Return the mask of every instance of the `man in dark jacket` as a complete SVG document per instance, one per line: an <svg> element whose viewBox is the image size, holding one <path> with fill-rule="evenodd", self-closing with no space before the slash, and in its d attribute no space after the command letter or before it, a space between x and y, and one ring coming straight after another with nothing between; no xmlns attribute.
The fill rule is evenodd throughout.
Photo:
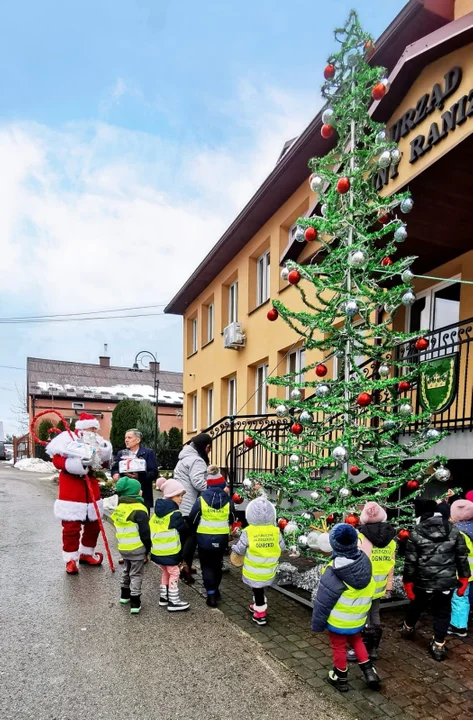
<svg viewBox="0 0 473 720"><path fill-rule="evenodd" d="M235 510L227 491L225 478L221 474L216 465L208 467L207 489L196 501L189 515L188 520L191 531L196 532L198 548L204 586L207 592L207 606L212 607L217 607L217 602L220 596L219 588L222 576L222 566L224 554L228 546L230 526L235 520Z"/></svg>
<svg viewBox="0 0 473 720"><path fill-rule="evenodd" d="M134 473L127 469L126 474L130 477L136 477L140 482L143 492L142 496L149 513L154 504L153 489L153 483L157 478L158 474L156 457L154 451L148 448L141 447L141 443L142 435L140 431L134 428L127 431L125 435L125 440L126 450L120 450L117 454L111 470L113 480L116 481L120 478L120 461L126 459L135 458L144 461L145 469L139 472Z"/></svg>
<svg viewBox="0 0 473 720"><path fill-rule="evenodd" d="M402 630L403 637L412 638L415 632L415 626L422 612L429 607L433 616L434 636L429 646L429 653L438 661L444 660L446 655L445 640L449 626L453 591L458 588L458 594L461 598L467 589L470 572L467 547L461 532L443 516L434 500L415 500L416 526L407 542L403 580L407 596L411 602L408 608Z"/></svg>

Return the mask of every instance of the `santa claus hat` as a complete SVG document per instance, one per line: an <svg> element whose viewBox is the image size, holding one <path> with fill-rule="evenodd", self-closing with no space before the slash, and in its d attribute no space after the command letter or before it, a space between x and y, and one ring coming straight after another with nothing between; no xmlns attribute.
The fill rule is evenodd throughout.
<svg viewBox="0 0 473 720"><path fill-rule="evenodd" d="M93 415L85 412L80 414L79 419L76 423L74 427L78 430L83 430L91 428L99 429L100 425L98 419Z"/></svg>

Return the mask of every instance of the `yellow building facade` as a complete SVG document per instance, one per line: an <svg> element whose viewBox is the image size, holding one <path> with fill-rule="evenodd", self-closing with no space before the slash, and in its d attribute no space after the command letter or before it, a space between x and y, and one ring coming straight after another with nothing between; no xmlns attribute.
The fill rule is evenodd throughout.
<svg viewBox="0 0 473 720"><path fill-rule="evenodd" d="M372 113L398 141L402 156L399 166L376 177L382 195L410 188L416 205L406 219L409 235L401 254L418 256L413 272L440 279L415 279L416 303L408 311L400 310L394 325L402 331L429 329L435 345L457 343L469 339L468 319L473 317L473 285L446 281L458 279L473 281L473 238L470 231L471 176L469 159L473 159L473 0L440 0L436 2L411 0L377 42L374 63L387 67L391 87L384 100L373 105ZM316 262L316 243L301 244L294 241L294 224L299 217L317 213L318 197L309 189L307 160L327 151L320 134L320 114L296 141L288 147L271 174L205 260L170 303L166 311L184 316L184 434L187 438L229 416L265 415L270 397L284 397L285 389L265 384L268 375L283 375L324 359L303 349L301 338L282 321L268 322L267 313L276 298L294 310L305 309L297 289L281 280L281 267L287 259ZM473 373L468 377L468 358L462 347L458 399L463 419L472 417ZM330 378L338 371L333 362L328 362ZM444 327L450 336L441 340Z"/></svg>

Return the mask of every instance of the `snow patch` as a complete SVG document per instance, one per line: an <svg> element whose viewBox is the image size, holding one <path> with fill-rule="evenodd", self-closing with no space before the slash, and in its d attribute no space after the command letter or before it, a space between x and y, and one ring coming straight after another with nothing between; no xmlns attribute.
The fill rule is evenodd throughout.
<svg viewBox="0 0 473 720"><path fill-rule="evenodd" d="M48 473L55 472L55 468L53 463L45 461L39 458L25 458L18 461L14 466L18 469L24 471L39 473Z"/></svg>
<svg viewBox="0 0 473 720"><path fill-rule="evenodd" d="M113 396L121 395L138 400L144 399L150 401L154 401L155 397L154 389L152 385L143 385L137 384L127 385L99 386L77 386L73 388L69 385L63 385L47 382L38 382L37 385L41 390L53 394L62 392L67 394L74 390L78 395L97 394ZM158 395L159 403L173 405L183 405L183 393L159 389Z"/></svg>

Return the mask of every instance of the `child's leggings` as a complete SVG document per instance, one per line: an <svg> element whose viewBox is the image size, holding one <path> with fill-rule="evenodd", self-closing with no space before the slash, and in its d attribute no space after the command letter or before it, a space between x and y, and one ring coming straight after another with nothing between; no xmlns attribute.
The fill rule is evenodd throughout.
<svg viewBox="0 0 473 720"><path fill-rule="evenodd" d="M342 671L347 669L347 659L346 650L348 641L355 652L358 663L363 663L369 660L368 653L360 632L353 634L346 635L333 632L329 630L329 637L332 650L334 667Z"/></svg>
<svg viewBox="0 0 473 720"><path fill-rule="evenodd" d="M180 567L177 565L172 566L168 566L160 565L162 572L161 585L166 586L175 591L178 587L178 583L180 575Z"/></svg>

